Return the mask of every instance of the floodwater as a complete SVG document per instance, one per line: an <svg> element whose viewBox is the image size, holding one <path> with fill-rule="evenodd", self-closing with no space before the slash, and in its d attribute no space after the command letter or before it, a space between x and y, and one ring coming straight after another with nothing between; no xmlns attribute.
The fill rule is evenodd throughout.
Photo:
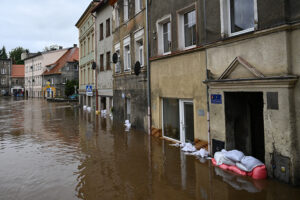
<svg viewBox="0 0 300 200"><path fill-rule="evenodd" d="M132 130L126 132L123 125L113 121L109 118L105 119L86 112L77 107L63 103L49 103L43 100L34 99L24 100L18 100L11 98L0 98L0 200L40 200L96 199L133 200L156 199L205 200L220 199L225 200L270 199L299 199L300 189L272 180L255 181L226 172L212 166L210 161L196 159L195 157L186 155L177 148L169 145L169 142L154 138L150 138L147 134Z"/></svg>

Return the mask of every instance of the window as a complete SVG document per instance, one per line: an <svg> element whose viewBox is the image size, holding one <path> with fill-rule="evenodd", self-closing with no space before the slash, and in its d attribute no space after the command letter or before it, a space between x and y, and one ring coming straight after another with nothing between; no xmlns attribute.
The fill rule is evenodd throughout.
<svg viewBox="0 0 300 200"><path fill-rule="evenodd" d="M142 10L142 0L135 0L135 12L136 14Z"/></svg>
<svg viewBox="0 0 300 200"><path fill-rule="evenodd" d="M144 66L144 47L143 45L144 41L143 43L144 37L144 29L142 29L138 31L134 34L135 44L135 60L140 62L141 66Z"/></svg>
<svg viewBox="0 0 300 200"><path fill-rule="evenodd" d="M120 43L116 44L114 47L116 55L117 53L118 58L118 62L116 63L115 64L115 73L120 73L121 72L120 59Z"/></svg>
<svg viewBox="0 0 300 200"><path fill-rule="evenodd" d="M130 52L130 45L126 45L125 47L124 45L124 71L130 71L131 60L130 55L131 57Z"/></svg>
<svg viewBox="0 0 300 200"><path fill-rule="evenodd" d="M171 50L171 24L172 23L168 22L164 24L163 25L163 52L166 53L170 52Z"/></svg>
<svg viewBox="0 0 300 200"><path fill-rule="evenodd" d="M111 57L110 52L107 52L106 55L106 70L111 70L111 66L110 65L111 61Z"/></svg>
<svg viewBox="0 0 300 200"><path fill-rule="evenodd" d="M179 11L178 12L178 48L182 50L183 50L195 47L196 45L196 12L195 8L196 6L197 5L193 4Z"/></svg>
<svg viewBox="0 0 300 200"><path fill-rule="evenodd" d="M171 51L171 15L169 15L165 17L156 22L157 27L158 41L158 53L159 55L164 54L162 55L169 54Z"/></svg>
<svg viewBox="0 0 300 200"><path fill-rule="evenodd" d="M195 45L196 45L196 14L195 10L184 14L184 35L185 47L189 47Z"/></svg>
<svg viewBox="0 0 300 200"><path fill-rule="evenodd" d="M88 37L88 53L90 53L90 37Z"/></svg>
<svg viewBox="0 0 300 200"><path fill-rule="evenodd" d="M86 56L86 41L84 41L84 56Z"/></svg>
<svg viewBox="0 0 300 200"><path fill-rule="evenodd" d="M94 52L94 47L95 39L94 41L95 37L94 39L94 34L92 34L92 46L91 44L92 48L91 51Z"/></svg>
<svg viewBox="0 0 300 200"><path fill-rule="evenodd" d="M1 74L6 74L6 69L5 68L1 68Z"/></svg>
<svg viewBox="0 0 300 200"><path fill-rule="evenodd" d="M110 35L110 18L106 20L106 37L109 37Z"/></svg>
<svg viewBox="0 0 300 200"><path fill-rule="evenodd" d="M100 26L100 40L103 40L103 23L101 23Z"/></svg>
<svg viewBox="0 0 300 200"><path fill-rule="evenodd" d="M115 11L114 9L115 13L115 28L119 27L120 20L119 11L119 6L116 6Z"/></svg>
<svg viewBox="0 0 300 200"><path fill-rule="evenodd" d="M4 78L1 79L1 84L4 85L6 85L6 79Z"/></svg>
<svg viewBox="0 0 300 200"><path fill-rule="evenodd" d="M128 9L129 7L128 0L124 0L124 13L123 11L124 15L124 22L128 20Z"/></svg>
<svg viewBox="0 0 300 200"><path fill-rule="evenodd" d="M104 54L101 54L100 57L100 71L104 71Z"/></svg>
<svg viewBox="0 0 300 200"><path fill-rule="evenodd" d="M257 0L220 0L221 14L221 28L222 36L228 35L229 36L233 36L251 31L253 31L255 27L258 20L257 13Z"/></svg>

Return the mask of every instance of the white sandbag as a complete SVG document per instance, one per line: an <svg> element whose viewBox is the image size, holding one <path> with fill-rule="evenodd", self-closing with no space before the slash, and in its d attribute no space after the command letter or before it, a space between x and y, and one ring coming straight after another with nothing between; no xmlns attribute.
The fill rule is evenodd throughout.
<svg viewBox="0 0 300 200"><path fill-rule="evenodd" d="M186 143L182 149L181 150L185 152L192 152L196 151L196 148L190 143Z"/></svg>
<svg viewBox="0 0 300 200"><path fill-rule="evenodd" d="M219 165L223 164L222 161L222 159L224 156L222 152L215 152L214 157L215 160L217 165Z"/></svg>
<svg viewBox="0 0 300 200"><path fill-rule="evenodd" d="M230 150L232 151L228 151L224 153L224 156L229 159L235 162L240 162L244 156L244 153L240 151L236 150Z"/></svg>
<svg viewBox="0 0 300 200"><path fill-rule="evenodd" d="M261 161L251 156L244 156L241 161L241 165L242 164L246 167L247 171L252 171L255 167L259 166L264 165Z"/></svg>
<svg viewBox="0 0 300 200"><path fill-rule="evenodd" d="M238 162L237 161L236 166L241 170L242 170L246 172L251 172L249 171L248 170L242 163Z"/></svg>
<svg viewBox="0 0 300 200"><path fill-rule="evenodd" d="M222 164L231 165L229 166L234 166L237 164L235 162L231 160L224 156L223 156L221 160Z"/></svg>
<svg viewBox="0 0 300 200"><path fill-rule="evenodd" d="M208 156L208 152L203 148L199 149L201 150L192 153L192 155L197 156L201 156L199 157L203 158Z"/></svg>

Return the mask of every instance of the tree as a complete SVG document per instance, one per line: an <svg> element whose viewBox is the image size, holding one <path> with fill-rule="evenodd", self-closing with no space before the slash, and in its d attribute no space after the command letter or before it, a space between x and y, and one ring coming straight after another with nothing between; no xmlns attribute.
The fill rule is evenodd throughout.
<svg viewBox="0 0 300 200"><path fill-rule="evenodd" d="M78 89L78 81L76 80L67 80L65 88L65 95L68 96L73 95L75 93L75 89L74 86L77 86Z"/></svg>
<svg viewBox="0 0 300 200"><path fill-rule="evenodd" d="M56 45L45 46L43 50L45 52L49 51L58 50L59 48L59 46L55 44Z"/></svg>
<svg viewBox="0 0 300 200"><path fill-rule="evenodd" d="M24 64L24 62L25 61L21 60L21 55L23 52L27 52L28 54L29 50L27 49L22 48L24 47L18 47L14 49L9 52L9 55L12 60L12 63L15 64Z"/></svg>
<svg viewBox="0 0 300 200"><path fill-rule="evenodd" d="M5 46L4 45L0 51L0 59L6 59L9 57L7 55Z"/></svg>

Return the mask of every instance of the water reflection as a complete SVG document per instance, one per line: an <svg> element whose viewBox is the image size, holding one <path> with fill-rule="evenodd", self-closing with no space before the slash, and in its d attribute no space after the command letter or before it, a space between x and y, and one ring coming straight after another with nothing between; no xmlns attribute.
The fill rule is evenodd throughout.
<svg viewBox="0 0 300 200"><path fill-rule="evenodd" d="M11 99L0 99L0 199L129 199L195 199L199 200L228 199L296 199L300 194L299 188L294 188L273 180L257 181L229 173L214 167L206 160L198 160L191 156L186 155L177 148L170 146L168 142L155 138L151 138L146 134L131 129L128 133L124 131L124 125L107 118L103 118L82 110L74 105L65 104L49 103L43 100L25 100L15 101Z"/></svg>

